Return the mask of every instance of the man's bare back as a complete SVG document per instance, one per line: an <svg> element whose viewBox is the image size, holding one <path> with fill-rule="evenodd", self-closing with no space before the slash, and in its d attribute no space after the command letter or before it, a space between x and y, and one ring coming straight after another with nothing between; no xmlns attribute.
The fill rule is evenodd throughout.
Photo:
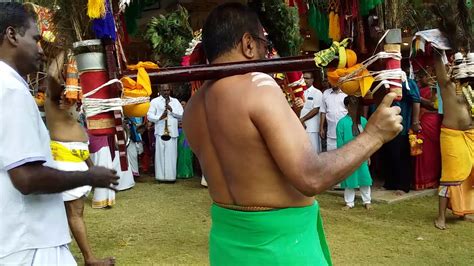
<svg viewBox="0 0 474 266"><path fill-rule="evenodd" d="M213 200L218 203L245 206L282 207L311 205L315 199L304 195L288 183L269 151L267 145L252 120L251 113L261 105L271 105L271 102L262 102L262 93L264 93L260 87L266 86L278 91L278 84L269 76L262 73L250 73L248 74L230 77L214 82L208 82L193 96L187 105L183 124L189 141L192 148L198 157L208 182L210 193ZM281 94L283 101L285 96ZM291 111L289 105L287 110ZM298 121L295 114L294 119ZM252 82L253 78L257 82Z"/></svg>

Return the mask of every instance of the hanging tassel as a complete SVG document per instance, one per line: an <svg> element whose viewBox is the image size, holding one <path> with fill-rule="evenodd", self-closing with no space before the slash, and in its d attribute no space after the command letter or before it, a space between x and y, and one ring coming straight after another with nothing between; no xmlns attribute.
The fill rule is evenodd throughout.
<svg viewBox="0 0 474 266"><path fill-rule="evenodd" d="M106 12L106 5L105 7L106 1L104 0L88 0L88 6L87 15L92 19L97 19L102 18L105 16Z"/></svg>
<svg viewBox="0 0 474 266"><path fill-rule="evenodd" d="M339 15L336 13L332 11L331 12L329 16L329 38L330 38L334 41L340 41L342 36L341 35L341 30L340 26Z"/></svg>
<svg viewBox="0 0 474 266"><path fill-rule="evenodd" d="M329 2L329 11L330 9L329 17L329 38L330 38L334 41L340 41L341 39L341 35L340 18L338 14L339 6L340 8L340 4L337 0L333 0Z"/></svg>
<svg viewBox="0 0 474 266"><path fill-rule="evenodd" d="M328 34L329 38L333 39L334 41L334 19L335 15L334 11L331 11L329 14L329 21Z"/></svg>
<svg viewBox="0 0 474 266"><path fill-rule="evenodd" d="M92 26L94 33L95 31L96 38L101 39L110 39L114 41L116 40L116 32L114 18L112 13L113 13L110 5L109 0L107 0L106 3L107 11L104 18L98 19L96 19L92 21Z"/></svg>

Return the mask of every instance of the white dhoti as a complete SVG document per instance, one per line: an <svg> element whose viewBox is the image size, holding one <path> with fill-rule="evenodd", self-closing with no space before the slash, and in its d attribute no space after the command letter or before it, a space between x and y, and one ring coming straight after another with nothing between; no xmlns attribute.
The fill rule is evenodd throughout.
<svg viewBox="0 0 474 266"><path fill-rule="evenodd" d="M88 144L83 142L67 142L51 141L51 149L53 157L55 161L55 168L59 170L66 171L87 171L88 167L85 161L89 156ZM62 196L64 201L72 201L87 196L91 190L91 186L83 186L62 192Z"/></svg>
<svg viewBox="0 0 474 266"><path fill-rule="evenodd" d="M84 186L73 189L62 192L63 201L71 201L79 199L83 197L87 197L91 190L92 190L92 186ZM56 161L56 167L58 170L67 171L87 171L88 167L86 163L85 162L79 163L64 162L60 162Z"/></svg>
<svg viewBox="0 0 474 266"><path fill-rule="evenodd" d="M58 265L70 265L75 266L77 264L69 249L67 245L63 245L57 247L34 249L30 249L14 253L5 257L0 258L0 265L30 265L35 266Z"/></svg>
<svg viewBox="0 0 474 266"><path fill-rule="evenodd" d="M159 181L176 181L177 165L177 138L173 137L167 141L163 141L160 136L156 136L155 161L155 179Z"/></svg>
<svg viewBox="0 0 474 266"><path fill-rule="evenodd" d="M95 188L93 197L92 202L92 208L101 208L110 207L115 204L115 191L107 188ZM106 146L99 149L96 153L92 153L90 157L92 161L95 166L101 166L106 168L113 169L113 165L109 147Z"/></svg>
<svg viewBox="0 0 474 266"><path fill-rule="evenodd" d="M312 145L314 149L318 154L321 153L322 147L321 148L321 143L320 139L319 132L307 132L308 135Z"/></svg>
<svg viewBox="0 0 474 266"><path fill-rule="evenodd" d="M327 137L327 151L336 150L337 148L337 139L335 138L331 138Z"/></svg>
<svg viewBox="0 0 474 266"><path fill-rule="evenodd" d="M134 178L131 170L130 163L128 164L128 168L126 171L122 171L121 168L120 162L119 153L118 151L115 151L115 156L113 162L113 169L117 171L117 175L119 176L118 184L115 188L120 191L132 188L135 184Z"/></svg>
<svg viewBox="0 0 474 266"><path fill-rule="evenodd" d="M143 150L142 143L138 142L130 141L129 145L127 147L127 156L130 168L133 175L134 176L139 176L139 171L138 156Z"/></svg>

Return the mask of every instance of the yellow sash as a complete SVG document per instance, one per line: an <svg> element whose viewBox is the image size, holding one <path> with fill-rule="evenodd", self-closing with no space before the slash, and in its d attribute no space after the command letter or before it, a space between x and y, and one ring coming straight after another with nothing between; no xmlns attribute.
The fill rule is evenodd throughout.
<svg viewBox="0 0 474 266"><path fill-rule="evenodd" d="M60 143L55 141L51 141L50 144L52 154L55 161L68 162L83 162L88 159L90 154L89 150L81 149L70 149Z"/></svg>

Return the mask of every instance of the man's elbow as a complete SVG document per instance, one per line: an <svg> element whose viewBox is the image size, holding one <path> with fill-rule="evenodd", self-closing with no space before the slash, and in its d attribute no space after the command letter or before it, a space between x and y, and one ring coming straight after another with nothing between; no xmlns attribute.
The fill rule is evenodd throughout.
<svg viewBox="0 0 474 266"><path fill-rule="evenodd" d="M308 197L312 197L319 194L323 193L327 188L323 183L321 179L320 178L310 177L303 178L303 180L305 180L303 184L298 190L304 195Z"/></svg>
<svg viewBox="0 0 474 266"><path fill-rule="evenodd" d="M18 191L24 195L29 195L34 193L34 187L32 184L32 182L25 180L24 180L17 182L13 182L14 186Z"/></svg>
<svg viewBox="0 0 474 266"><path fill-rule="evenodd" d="M11 181L13 185L18 191L24 195L27 195L35 193L35 187L33 179L33 177L29 175L26 171L18 171L18 169L14 169L9 172L10 178Z"/></svg>

